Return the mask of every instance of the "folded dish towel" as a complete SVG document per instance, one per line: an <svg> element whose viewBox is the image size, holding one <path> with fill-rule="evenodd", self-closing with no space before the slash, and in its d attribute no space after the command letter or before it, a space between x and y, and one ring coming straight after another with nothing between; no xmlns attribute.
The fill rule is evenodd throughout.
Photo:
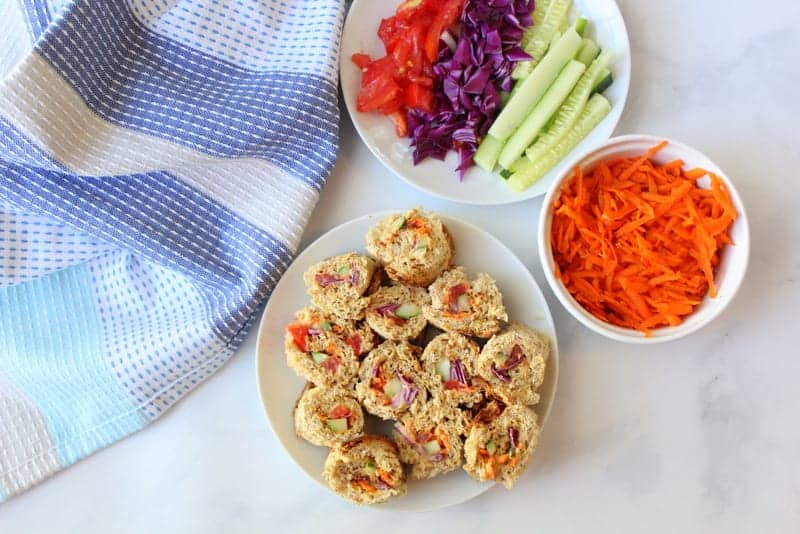
<svg viewBox="0 0 800 534"><path fill-rule="evenodd" d="M344 4L341 0L0 0L0 441L0 502L152 421L222 365L237 348L261 304L289 263L319 192L335 161L338 140L337 59Z"/></svg>

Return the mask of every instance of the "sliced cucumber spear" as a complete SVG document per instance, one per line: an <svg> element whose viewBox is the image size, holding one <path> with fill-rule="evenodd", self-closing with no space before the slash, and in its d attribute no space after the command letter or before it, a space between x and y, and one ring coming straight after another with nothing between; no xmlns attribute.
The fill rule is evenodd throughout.
<svg viewBox="0 0 800 534"><path fill-rule="evenodd" d="M535 28L541 27L552 0L539 0L535 2L535 8L533 12L533 24L524 34L520 46L525 49L535 34Z"/></svg>
<svg viewBox="0 0 800 534"><path fill-rule="evenodd" d="M613 76L612 72L608 69L604 69L600 76L600 80L594 89L594 93L601 93L605 91L609 87L613 84Z"/></svg>
<svg viewBox="0 0 800 534"><path fill-rule="evenodd" d="M525 79L530 75L538 63L542 61L557 31L566 20L572 4L572 0L552 0L548 5L541 24L532 26L530 30L530 36L523 46L524 50L533 58L528 61L519 62L512 73L512 79Z"/></svg>
<svg viewBox="0 0 800 534"><path fill-rule="evenodd" d="M450 359L444 358L437 362L436 366L436 370L439 375L444 382L450 380L450 366L451 368Z"/></svg>
<svg viewBox="0 0 800 534"><path fill-rule="evenodd" d="M526 152L527 158L534 163L546 153L549 149L558 144L563 137L571 130L585 106L604 69L610 64L612 53L606 50L601 53L584 73L578 83L553 118L552 122L533 145Z"/></svg>
<svg viewBox="0 0 800 534"><path fill-rule="evenodd" d="M600 53L600 46L593 40L588 38L584 38L583 43L576 57L577 60L583 63L588 67Z"/></svg>
<svg viewBox="0 0 800 534"><path fill-rule="evenodd" d="M515 191L519 192L526 189L551 169L560 161L584 138L594 129L611 110L611 104L606 98L599 94L595 94L590 99L571 130L556 145L551 148L540 158L533 162L529 162L526 168L512 175L508 182L509 186Z"/></svg>
<svg viewBox="0 0 800 534"><path fill-rule="evenodd" d="M321 352L316 352L316 351L311 353L313 361L317 364L321 364L322 363L328 359L328 354Z"/></svg>
<svg viewBox="0 0 800 534"><path fill-rule="evenodd" d="M568 29L554 44L548 53L536 67L531 75L523 81L519 91L509 101L490 128L489 134L501 141L505 141L511 136L533 107L541 98L567 62L574 57L582 43L580 36L572 29Z"/></svg>
<svg viewBox="0 0 800 534"><path fill-rule="evenodd" d="M410 319L419 315L420 311L419 307L413 304L408 303L404 303L399 306L395 312L396 316L403 319Z"/></svg>
<svg viewBox="0 0 800 534"><path fill-rule="evenodd" d="M576 21L575 26L576 31L579 35L584 36L588 25L588 20L580 16Z"/></svg>
<svg viewBox="0 0 800 534"><path fill-rule="evenodd" d="M329 419L326 421L326 425L329 429L335 433L341 433L347 431L348 427L346 418L341 418L337 419Z"/></svg>
<svg viewBox="0 0 800 534"><path fill-rule="evenodd" d="M487 135L482 141L473 157L473 161L481 168L489 172L492 172L497 162L497 160L503 148L503 142L499 140L491 135Z"/></svg>
<svg viewBox="0 0 800 534"><path fill-rule="evenodd" d="M441 447L437 440L426 442L423 446L423 448L428 455L435 455L441 451Z"/></svg>
<svg viewBox="0 0 800 534"><path fill-rule="evenodd" d="M550 119L566 99L586 69L584 64L575 60L570 60L538 103L512 136L508 140L503 148L498 161L503 168L508 168L523 154L525 150L536 138Z"/></svg>
<svg viewBox="0 0 800 534"><path fill-rule="evenodd" d="M384 385L383 390L384 393L387 397L392 398L396 396L402 389L402 383L398 378L393 378Z"/></svg>

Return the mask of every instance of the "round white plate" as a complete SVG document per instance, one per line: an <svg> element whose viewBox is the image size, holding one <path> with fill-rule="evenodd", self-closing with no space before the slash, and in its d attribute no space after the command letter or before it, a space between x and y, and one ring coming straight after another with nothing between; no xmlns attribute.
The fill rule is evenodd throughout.
<svg viewBox="0 0 800 534"><path fill-rule="evenodd" d="M392 16L401 2L397 0L354 0L348 14L342 37L340 60L340 76L343 95L352 120L361 138L373 154L388 168L411 185L436 196L456 202L480 205L494 205L512 203L543 195L555 177L562 174L566 164L574 154L581 153L610 138L621 116L628 95L631 68L630 45L624 21L615 0L575 0L574 6L580 14L590 21L588 36L594 38L603 48L614 51L615 56L612 68L615 83L603 93L612 103L612 111L563 161L531 187L522 193L513 193L499 176L474 167L467 172L462 183L456 174L457 156L452 151L444 162L428 159L416 166L413 165L409 138L401 139L396 136L392 121L379 113L361 113L356 111L356 99L361 83L361 72L350 59L353 53L361 52L377 58L386 54L377 32L381 19Z"/></svg>
<svg viewBox="0 0 800 534"><path fill-rule="evenodd" d="M308 267L326 258L351 251L364 251L364 240L368 229L390 212L364 216L343 224L331 230L306 248L290 266L274 290L263 315L258 334L256 361L256 371L259 391L267 417L276 436L292 459L313 479L327 488L321 473L329 449L312 445L297 437L294 430L293 409L305 383L286 364L284 353L284 331L296 311L307 305L308 299L302 275ZM540 392L542 401L535 408L542 424L546 421L555 395L558 372L558 351L554 324L543 294L529 271L516 256L497 239L475 226L453 218L442 216L456 243L455 262L466 267L469 275L487 271L497 280L510 318L545 333L552 340L552 349L544 383ZM470 479L461 469L449 474L425 481L409 481L408 494L377 506L381 509L422 511L436 509L460 503L479 495L491 487L491 483L480 483ZM530 469L535 472L535 464Z"/></svg>

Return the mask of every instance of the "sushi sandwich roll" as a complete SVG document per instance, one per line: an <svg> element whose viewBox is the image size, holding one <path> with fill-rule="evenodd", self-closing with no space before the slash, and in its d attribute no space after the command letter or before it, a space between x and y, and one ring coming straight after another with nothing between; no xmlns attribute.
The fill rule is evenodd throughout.
<svg viewBox="0 0 800 534"><path fill-rule="evenodd" d="M484 346L478 358L476 369L478 374L484 379L493 393L508 403L512 402L530 405L538 403L539 397L537 391L544 379L550 348L549 340L542 334L519 324L512 324L508 329L490 339Z"/></svg>
<svg viewBox="0 0 800 534"><path fill-rule="evenodd" d="M367 256L351 253L327 259L312 266L303 274L308 293L313 304L327 313L345 319L362 319L369 299L365 295L371 284L376 266L375 260Z"/></svg>
<svg viewBox="0 0 800 534"><path fill-rule="evenodd" d="M463 421L459 418L446 417L433 411L424 410L419 414L408 413L395 423L392 432L393 437L398 447L401 460L411 466L411 479L428 479L457 469L463 463L463 443L462 439ZM460 412L451 412L458 416Z"/></svg>
<svg viewBox="0 0 800 534"><path fill-rule="evenodd" d="M298 401L294 411L294 418L296 434L301 438L315 445L329 447L362 436L364 427L364 415L361 407L351 390L338 387L331 388L317 387L308 384Z"/></svg>
<svg viewBox="0 0 800 534"><path fill-rule="evenodd" d="M395 496L404 495L407 489L405 472L396 445L386 437L367 435L341 444L331 449L324 466L323 476L331 489L345 499L356 504L368 505L384 502Z"/></svg>
<svg viewBox="0 0 800 534"><path fill-rule="evenodd" d="M396 341L409 341L417 339L424 332L427 322L422 312L423 307L430 304L430 298L426 290L421 288L403 285L395 285L395 286L383 287L370 296L370 301L366 313L366 322L376 333L385 339Z"/></svg>
<svg viewBox="0 0 800 534"><path fill-rule="evenodd" d="M491 401L475 417L464 445L464 453L465 457L464 470L473 478L480 481L496 481L511 489L528 465L537 444L540 430L535 412L529 407L517 404L507 405L499 401Z"/></svg>
<svg viewBox="0 0 800 534"><path fill-rule="evenodd" d="M396 282L413 286L426 287L436 279L451 263L454 251L452 238L439 217L434 214L417 209L413 209L403 214L393 214L383 219L374 227L370 229L366 237L368 251L382 263L389 278Z"/></svg>
<svg viewBox="0 0 800 534"><path fill-rule="evenodd" d="M321 336L333 336L337 337L351 347L356 357L360 358L374 348L376 338L373 332L366 323L349 319L342 319L333 315L327 314L318 308L312 306L308 306L295 313L295 321L288 327L292 333L298 346L305 346L310 338Z"/></svg>
<svg viewBox="0 0 800 534"><path fill-rule="evenodd" d="M446 405L454 407L460 405L472 406L480 402L483 398L483 389L484 383L474 372L480 351L478 345L469 338L455 332L445 332L433 338L424 349L421 359L423 369L437 378L435 382L436 386L432 390L432 395L439 397Z"/></svg>
<svg viewBox="0 0 800 534"><path fill-rule="evenodd" d="M418 411L427 401L432 379L424 373L418 359L421 349L406 342L386 341L371 351L361 363L356 386L356 395L367 412L386 420L397 419L408 411Z"/></svg>
<svg viewBox="0 0 800 534"><path fill-rule="evenodd" d="M503 302L503 298L493 278L487 274L481 273L473 280L469 280L463 267L457 267L443 273L429 288L431 299L431 305L424 308L425 316L431 324L447 332L457 332L468 336L486 339L497 333L508 318Z"/></svg>

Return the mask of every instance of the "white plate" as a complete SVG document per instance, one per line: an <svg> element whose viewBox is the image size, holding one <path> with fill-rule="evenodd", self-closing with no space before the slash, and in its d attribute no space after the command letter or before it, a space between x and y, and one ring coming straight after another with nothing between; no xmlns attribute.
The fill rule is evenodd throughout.
<svg viewBox="0 0 800 534"><path fill-rule="evenodd" d="M256 361L256 369L259 391L267 417L276 436L292 459L313 479L327 488L321 474L328 449L309 444L295 435L292 411L305 383L287 366L284 355L284 334L286 325L292 321L294 313L306 305L308 301L302 275L308 267L323 259L353 250L364 251L364 236L368 229L390 212L364 216L343 224L331 230L306 248L290 266L274 290L263 315L258 334ZM535 408L543 425L546 420L555 394L558 372L558 353L555 328L544 296L529 271L516 256L497 239L475 226L453 218L442 216L456 243L456 262L467 267L468 273L487 272L497 280L510 318L545 333L552 341L552 350L541 394L542 400ZM427 481L410 481L407 495L377 506L381 509L423 511L454 505L475 497L490 488L492 484L473 481L461 470Z"/></svg>
<svg viewBox="0 0 800 534"><path fill-rule="evenodd" d="M431 194L456 202L481 205L507 204L532 198L545 194L555 177L563 173L566 164L574 154L581 153L610 138L621 116L629 91L631 64L630 45L624 21L615 0L575 0L574 5L581 14L591 22L589 34L605 49L612 50L615 55L612 67L614 82L604 94L612 104L612 111L563 161L525 192L513 193L500 177L475 167L468 171L463 182L459 182L456 174L457 156L452 152L444 162L429 159L416 166L413 165L409 140L396 137L392 121L378 113L361 113L356 111L356 98L361 84L361 72L350 59L353 53L362 52L378 58L386 53L376 33L381 20L394 14L401 0L354 0L345 24L342 39L340 59L340 76L343 95L352 120L360 136L370 150L387 168L412 185Z"/></svg>

